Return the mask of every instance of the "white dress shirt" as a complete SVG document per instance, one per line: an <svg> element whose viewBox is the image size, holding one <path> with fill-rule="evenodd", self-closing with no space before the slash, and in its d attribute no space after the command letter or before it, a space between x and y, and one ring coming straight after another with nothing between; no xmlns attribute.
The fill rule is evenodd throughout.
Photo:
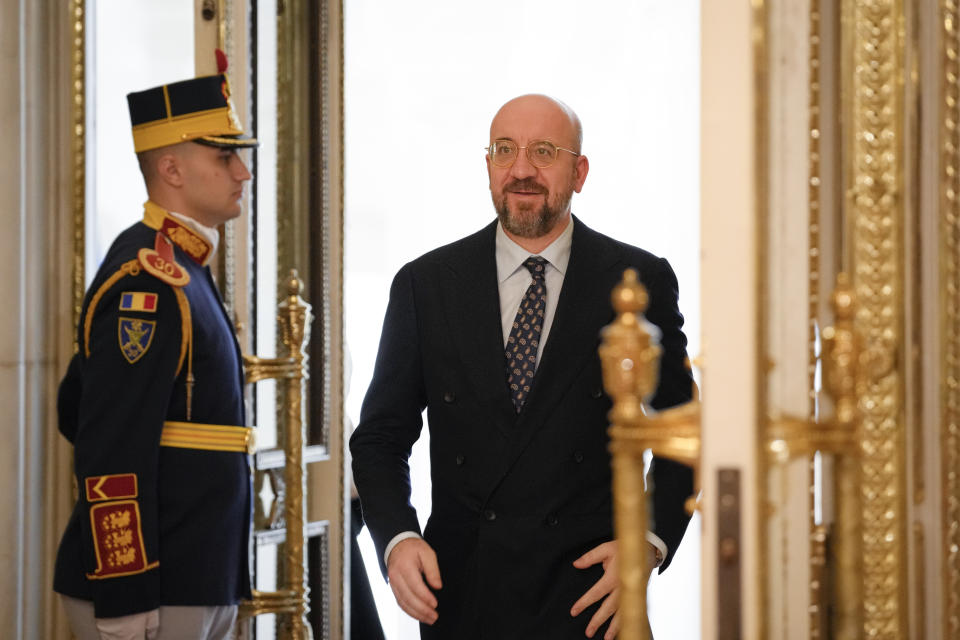
<svg viewBox="0 0 960 640"><path fill-rule="evenodd" d="M496 229L495 247L501 320L504 346L507 341L520 304L532 280L530 272L523 264L532 254L507 236L499 222ZM547 247L537 255L546 260L545 271L546 304L542 329L537 354L537 366L545 347L556 311L557 303L569 261L571 248L574 222L571 218L562 233Z"/></svg>

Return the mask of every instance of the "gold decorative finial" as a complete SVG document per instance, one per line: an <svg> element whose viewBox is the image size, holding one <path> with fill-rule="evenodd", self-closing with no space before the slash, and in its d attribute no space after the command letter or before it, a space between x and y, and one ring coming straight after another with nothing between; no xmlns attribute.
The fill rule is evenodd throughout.
<svg viewBox="0 0 960 640"><path fill-rule="evenodd" d="M637 271L633 268L625 270L622 281L612 291L612 305L617 314L630 313L635 314L644 312L648 304L648 296L644 287L640 284Z"/></svg>
<svg viewBox="0 0 960 640"><path fill-rule="evenodd" d="M831 302L834 312L834 324L823 329L821 334L823 347L823 388L833 401L835 417L831 420L821 417L816 420L793 416L780 416L769 421L767 428L767 448L776 461L783 463L801 455L810 455L816 451L845 455L857 455L860 385L862 385L863 360L869 357L869 352L863 352L854 327L857 302L848 274L842 272L837 275L836 286L831 297Z"/></svg>
<svg viewBox="0 0 960 640"><path fill-rule="evenodd" d="M616 320L602 330L603 344L598 348L603 370L604 386L609 396L614 400L615 410L623 410L640 411L639 406L633 408L633 400L641 401L652 393L657 383L657 366L661 348L653 342L652 336L641 321L641 313L646 309L648 297L646 291L639 282L636 270L626 269L622 282L613 289L611 297L613 306L617 313Z"/></svg>
<svg viewBox="0 0 960 640"><path fill-rule="evenodd" d="M852 320L853 316L855 301L855 295L850 280L849 275L845 272L838 272L836 280L836 286L831 299L833 309L837 320Z"/></svg>
<svg viewBox="0 0 960 640"><path fill-rule="evenodd" d="M297 269L292 268L287 279L284 281L286 292L289 297L295 297L301 295L303 288L303 282L299 278Z"/></svg>
<svg viewBox="0 0 960 640"><path fill-rule="evenodd" d="M824 370L824 386L834 400L836 409L836 424L846 430L850 431L849 436L853 436L852 429L858 414L857 406L858 402L857 386L860 351L854 328L854 320L856 300L848 275L841 271L837 276L837 282L831 300L835 316L834 326L825 328L823 334L825 363Z"/></svg>

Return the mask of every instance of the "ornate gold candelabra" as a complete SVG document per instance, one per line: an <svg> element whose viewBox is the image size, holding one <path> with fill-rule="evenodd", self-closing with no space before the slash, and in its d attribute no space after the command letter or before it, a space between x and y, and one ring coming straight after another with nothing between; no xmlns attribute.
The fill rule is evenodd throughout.
<svg viewBox="0 0 960 640"><path fill-rule="evenodd" d="M836 457L835 499L838 513L836 545L836 574L837 600L835 637L839 640L853 640L862 637L863 580L861 542L861 472L858 398L861 385L859 374L860 345L854 330L855 297L846 274L840 273L832 300L835 316L835 326L824 329L823 338L825 350L825 386L835 402L835 415L832 427L847 437L836 439L834 447L823 446L821 450L832 451Z"/></svg>
<svg viewBox="0 0 960 640"><path fill-rule="evenodd" d="M692 403L651 416L647 415L643 400L652 395L657 385L660 349L644 326L642 311L646 309L648 298L635 270L627 269L622 282L612 292L612 302L617 315L616 320L603 330L603 342L599 349L606 392L613 401L610 419L615 531L619 546L621 640L647 640L649 630L646 612L646 585L651 568L646 534L648 517L643 471L643 452L650 448L655 455L676 460L697 468L700 455L700 411L697 403ZM695 499L691 496L687 507L692 511Z"/></svg>
<svg viewBox="0 0 960 640"><path fill-rule="evenodd" d="M864 358L876 358L870 351L864 352L854 329L855 297L847 275L839 272L832 300L835 317L834 326L825 328L822 333L824 351L823 360L824 388L834 401L835 418L815 421L788 416L768 421L766 445L768 453L775 463L784 463L795 457L811 455L818 451L835 456L834 498L836 506L835 541L832 561L835 586L835 605L832 637L842 640L856 640L862 637L863 575L861 544L861 505L860 498L861 480L859 418L858 398L863 387L860 362Z"/></svg>
<svg viewBox="0 0 960 640"><path fill-rule="evenodd" d="M648 518L643 473L643 451L650 448L655 456L673 459L693 467L698 475L701 443L699 402L694 402L652 415L647 414L643 401L656 390L660 351L643 325L642 316L648 297L634 270L627 270L621 283L613 290L612 301L618 318L604 330L600 349L605 389L614 402L610 414L615 530L619 542L622 640L648 640L646 613L646 580L650 570L645 538ZM862 625L862 578L860 544L860 492L858 391L862 385L860 372L861 348L853 327L855 300L847 277L840 273L833 297L836 324L823 330L825 387L835 403L835 419L815 421L788 416L768 421L764 446L774 462L785 462L794 457L819 451L836 455L836 500L838 516L835 553L837 602L833 636L841 640L856 640ZM695 504L692 496L687 505L691 512Z"/></svg>
<svg viewBox="0 0 960 640"><path fill-rule="evenodd" d="M269 613L286 615L281 637L291 640L313 640L312 630L306 617L309 610L306 559L304 547L306 536L306 469L303 456L305 437L305 417L302 399L308 374L306 351L312 318L311 306L301 298L302 284L294 269L285 282L287 296L278 306L278 327L282 344L288 355L275 358L244 356L246 382L251 384L266 379L287 380L285 391L284 476L286 491L284 503L285 543L283 588L275 592L254 591L252 600L242 603L240 613L243 618Z"/></svg>

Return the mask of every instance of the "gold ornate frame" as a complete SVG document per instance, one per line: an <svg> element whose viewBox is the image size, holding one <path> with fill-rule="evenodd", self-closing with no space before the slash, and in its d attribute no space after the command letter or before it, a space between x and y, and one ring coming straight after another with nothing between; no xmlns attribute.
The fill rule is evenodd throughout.
<svg viewBox="0 0 960 640"><path fill-rule="evenodd" d="M817 359L816 344L820 314L821 278L821 156L821 69L822 65L821 48L821 0L810 0L809 27L809 47L808 68L809 72L808 189L809 256L808 277L808 388L811 392L807 418L812 421L817 419L817 399L813 391L816 387ZM809 588L809 613L810 639L815 640L826 636L825 578L827 529L824 524L816 525L813 490L809 502L810 545L809 564L810 583ZM811 490L815 485L814 458L810 457L808 480Z"/></svg>
<svg viewBox="0 0 960 640"><path fill-rule="evenodd" d="M899 0L863 0L848 3L844 47L849 63L842 76L850 82L850 90L844 101L850 127L846 147L849 151L846 212L848 239L846 256L859 306L854 325L865 343L868 378L860 398L862 471L863 629L865 637L891 639L904 637L907 632L905 590L898 587L906 584L906 483L903 355L897 351L904 344L903 293L903 231L904 227L903 176L903 104L902 93L904 45L901 35L904 23L903 6Z"/></svg>
<svg viewBox="0 0 960 640"><path fill-rule="evenodd" d="M72 154L73 263L73 327L78 327L85 289L85 222L86 184L86 77L85 69L86 59L86 0L71 0L70 6L71 22L71 104L72 108L71 123L73 131Z"/></svg>
<svg viewBox="0 0 960 640"><path fill-rule="evenodd" d="M824 590L832 575L824 567L829 561L836 584L833 630L841 637L899 638L907 636L908 516L908 476L906 398L905 306L906 196L905 162L916 159L905 146L905 127L915 127L908 119L906 76L907 18L902 0L848 0L836 4L809 0L808 177L809 255L808 259L809 389L815 389L817 323L823 328L823 280L834 269L849 272L858 306L853 329L866 347L858 380L860 424L857 457L844 453L832 460L837 518L833 532L810 525L810 638L828 634ZM831 71L823 68L823 7L839 8L824 18L839 27L839 51L827 62L839 65L840 119L842 126L835 140L822 141L823 82L832 82ZM826 168L843 177L844 200L835 213L830 188L822 189L822 150L836 147L839 162L827 157ZM822 243L834 233L833 220L843 245L837 262L824 258ZM756 150L758 191L767 183L765 145ZM807 424L827 424L815 404L811 404ZM767 571L766 546L758 549L761 576ZM758 137L763 135L765 109L758 109ZM757 254L761 265L767 263L762 242ZM760 212L757 225L762 234L767 218ZM922 543L922 531L912 532L915 543ZM758 82L757 95L762 98L766 85ZM766 202L765 194L758 192L760 206ZM767 476L761 456L760 477ZM755 12L763 9L764 2L755 2ZM836 545L838 557L827 551ZM769 630L761 616L762 631ZM763 308L768 296L761 295Z"/></svg>
<svg viewBox="0 0 960 640"><path fill-rule="evenodd" d="M753 143L754 179L754 231L756 287L756 363L755 392L756 403L755 446L754 453L756 457L755 492L760 506L770 500L767 482L770 464L764 450L768 428L769 404L768 363L770 338L767 327L770 315L768 238L770 219L770 15L769 0L754 0L752 4L753 74L754 139ZM769 551L763 543L757 545L757 566L756 585L760 584L759 576L767 576L770 565ZM758 541L764 540L765 517L756 517L753 530L746 534ZM769 626L766 615L759 615L757 622L759 637L767 637ZM769 609L769 593L761 588L758 603L761 611ZM722 639L734 638L733 629L719 629Z"/></svg>
<svg viewBox="0 0 960 640"><path fill-rule="evenodd" d="M942 32L942 74L940 91L941 125L941 172L940 255L941 355L940 414L941 482L943 490L941 509L942 529L942 576L944 640L960 636L960 518L960 437L960 172L960 74L960 33L957 28L960 17L957 0L942 0L939 4Z"/></svg>
<svg viewBox="0 0 960 640"><path fill-rule="evenodd" d="M322 637L343 637L347 628L345 578L346 555L350 552L346 531L349 511L345 453L343 393L342 283L343 225L343 43L342 0L278 1L277 34L277 141L278 283L292 266L299 268L306 290L305 297L313 303L318 323L309 347L310 378L307 401L308 428L306 460L314 465L309 475L308 508L311 523L327 523L323 531L308 543L311 555L313 607L320 614Z"/></svg>
<svg viewBox="0 0 960 640"><path fill-rule="evenodd" d="M222 249L217 256L216 263L217 272L225 307L235 323L239 323L239 319L242 315L237 308L236 278L237 230L237 220L229 220L222 226ZM226 53L230 59L234 51L233 18L234 2L230 0L217 0L216 11L216 34L217 47Z"/></svg>

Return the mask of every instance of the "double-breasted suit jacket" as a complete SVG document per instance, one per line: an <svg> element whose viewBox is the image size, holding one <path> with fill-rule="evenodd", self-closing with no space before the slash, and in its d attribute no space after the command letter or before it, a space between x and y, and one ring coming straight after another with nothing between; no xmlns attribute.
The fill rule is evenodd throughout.
<svg viewBox="0 0 960 640"><path fill-rule="evenodd" d="M647 319L660 328L663 351L659 386L651 405L658 409L689 401L693 384L688 370L675 275L665 260L592 231L574 217L571 253L555 316L530 393L520 413L516 414L507 385L495 256L495 222L475 234L431 252L404 266L393 281L374 373L351 444L354 472L366 519L382 561L385 547L397 533L420 530L411 502L408 457L422 427L421 412L426 408L430 435L432 511L422 536L437 552L443 587L436 592L439 618L433 627L422 626L423 638L489 639L526 638L580 638L597 605L571 619L569 608L602 574L601 566L577 570L572 561L595 546L612 538L611 477L607 414L612 404L603 391L598 350L601 329L614 318L609 295L627 267L637 268L650 297ZM668 565L689 520L682 505L693 490L690 469L663 459L654 463L654 531L670 549L662 567Z"/></svg>

